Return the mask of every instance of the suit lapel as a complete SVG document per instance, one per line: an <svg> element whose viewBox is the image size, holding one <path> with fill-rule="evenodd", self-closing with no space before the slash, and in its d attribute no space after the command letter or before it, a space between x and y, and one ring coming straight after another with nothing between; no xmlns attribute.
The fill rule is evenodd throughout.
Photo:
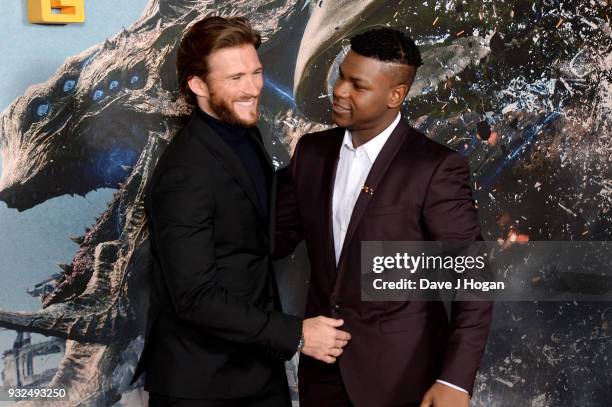
<svg viewBox="0 0 612 407"><path fill-rule="evenodd" d="M336 276L336 265L333 230L333 215L332 210L333 188L335 180L335 176L339 158L339 154L342 143L344 132L344 128L336 128L330 137L334 138L328 150L324 152L323 157L324 161L323 163L321 199L322 213L321 219L326 258L328 265L327 270L330 286L333 286Z"/></svg>
<svg viewBox="0 0 612 407"><path fill-rule="evenodd" d="M265 159L266 167L269 171L274 172L274 167L271 158L268 153L263 143L263 139L259 130L257 127L251 127L247 132L248 136L253 138L257 147Z"/></svg>
<svg viewBox="0 0 612 407"><path fill-rule="evenodd" d="M277 179L275 169L270 156L263 143L263 139L259 130L256 126L249 129L247 134L253 138L258 149L265 159L266 167L265 171L269 171L269 180L270 182L268 196L268 232L270 239L269 248L271 253L273 253L275 242L276 199Z"/></svg>
<svg viewBox="0 0 612 407"><path fill-rule="evenodd" d="M274 253L275 241L275 234L276 228L275 224L276 218L276 200L277 178L276 173L273 173L271 179L268 210L269 215L268 218L268 232L270 239L269 247L270 253Z"/></svg>
<svg viewBox="0 0 612 407"><path fill-rule="evenodd" d="M401 118L398 124L384 145L377 157L364 183L364 187L368 187L368 191L362 189L355 204L349 223L338 263L338 270L344 259L346 250L350 243L369 204L383 177L397 153L399 149L409 133L410 128L405 119Z"/></svg>
<svg viewBox="0 0 612 407"><path fill-rule="evenodd" d="M254 183L245 168L240 159L228 145L206 124L204 120L194 117L194 125L193 130L194 136L205 144L226 170L235 180L244 191L248 198L255 207L258 214L261 220L265 221L265 217L259 203Z"/></svg>
<svg viewBox="0 0 612 407"><path fill-rule="evenodd" d="M276 188L277 181L276 176L275 169L270 156L263 143L263 138L258 128L256 127L252 127L247 132L247 136L252 137L255 142L256 147L262 155L264 157L266 166L265 171L270 172L267 175L270 182L268 194L268 206L267 210L268 218L268 234L270 237L269 248L271 253L273 252L275 236Z"/></svg>

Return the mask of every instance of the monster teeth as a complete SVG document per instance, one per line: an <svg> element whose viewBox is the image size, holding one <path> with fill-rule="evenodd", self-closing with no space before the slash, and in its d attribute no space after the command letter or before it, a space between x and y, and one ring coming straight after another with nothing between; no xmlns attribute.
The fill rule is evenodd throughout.
<svg viewBox="0 0 612 407"><path fill-rule="evenodd" d="M70 235L69 238L74 242L80 245L81 244L84 242L84 236L80 236Z"/></svg>

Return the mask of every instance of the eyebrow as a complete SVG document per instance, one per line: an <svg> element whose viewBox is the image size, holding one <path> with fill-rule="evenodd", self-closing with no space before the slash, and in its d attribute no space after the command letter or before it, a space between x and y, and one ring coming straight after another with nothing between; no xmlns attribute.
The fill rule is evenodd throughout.
<svg viewBox="0 0 612 407"><path fill-rule="evenodd" d="M242 76L246 74L245 72L241 71L239 72L232 73L227 75L226 78L231 78L237 76ZM260 66L252 72L263 71L263 66Z"/></svg>
<svg viewBox="0 0 612 407"><path fill-rule="evenodd" d="M354 82L359 82L363 84L369 84L369 82L367 79L361 78L357 76L350 76L347 78ZM342 71L341 64L338 68L339 70L339 74L340 76L345 77L344 73Z"/></svg>

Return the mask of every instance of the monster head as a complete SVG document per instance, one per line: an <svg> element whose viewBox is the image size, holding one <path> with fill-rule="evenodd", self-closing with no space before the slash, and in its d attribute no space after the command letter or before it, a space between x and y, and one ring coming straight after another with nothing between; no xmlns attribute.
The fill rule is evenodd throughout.
<svg viewBox="0 0 612 407"><path fill-rule="evenodd" d="M180 25L164 31L157 27L157 32L132 32L124 31L100 45L93 47L74 57L69 58L46 83L32 86L7 109L0 116L0 148L3 166L0 181L0 199L10 207L25 210L50 198L66 194L83 194L100 187L116 188L119 182L125 179L140 154L150 132L163 129L165 119L179 115L182 109L174 94L172 58L168 56L182 27Z"/></svg>

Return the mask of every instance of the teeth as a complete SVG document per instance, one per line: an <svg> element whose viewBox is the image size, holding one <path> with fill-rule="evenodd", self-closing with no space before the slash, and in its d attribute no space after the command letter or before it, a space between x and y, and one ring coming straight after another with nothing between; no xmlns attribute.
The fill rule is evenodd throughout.
<svg viewBox="0 0 612 407"><path fill-rule="evenodd" d="M254 100L245 101L241 101L235 102L238 104L244 106L252 106L254 104L255 100L253 99Z"/></svg>

